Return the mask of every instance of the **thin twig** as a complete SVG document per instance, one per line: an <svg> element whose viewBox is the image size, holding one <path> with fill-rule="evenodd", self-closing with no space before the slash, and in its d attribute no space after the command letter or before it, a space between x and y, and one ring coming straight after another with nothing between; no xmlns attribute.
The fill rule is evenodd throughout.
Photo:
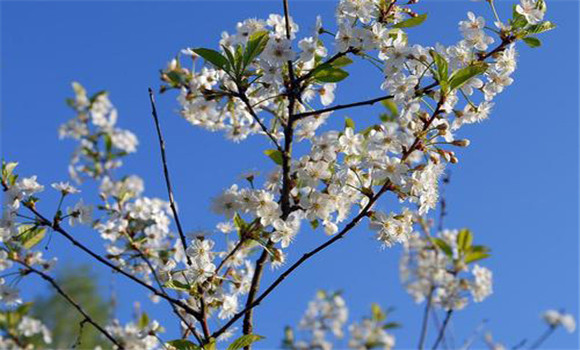
<svg viewBox="0 0 580 350"><path fill-rule="evenodd" d="M531 350L539 348L546 340L550 337L557 327L557 326L552 325L548 327L548 328L530 347Z"/></svg>
<svg viewBox="0 0 580 350"><path fill-rule="evenodd" d="M91 316L87 314L85 310L66 293L52 277L45 273L41 271L36 269L24 262L13 258L13 261L18 263L25 267L27 272L31 272L36 274L46 281L51 284L54 289L85 318L86 322L91 324L107 338L119 349L124 349L124 346L117 341L110 333L96 322Z"/></svg>
<svg viewBox="0 0 580 350"><path fill-rule="evenodd" d="M224 332L243 315L258 305L266 297L296 269L313 256L342 238L366 216L376 201L386 192L392 189L392 184L387 181L374 196L371 196L366 206L335 236L316 248L306 253L285 271L252 303L248 305L241 311L236 314L223 326L211 335L216 338ZM401 161L405 161L411 153L419 146L420 138L416 137L412 145L403 153ZM444 101L442 99L438 104L436 109L430 119L424 125L423 130L427 130L433 121L439 114Z"/></svg>
<svg viewBox="0 0 580 350"><path fill-rule="evenodd" d="M79 333L77 339L73 345L72 346L73 349L76 349L81 343L84 327L88 320L87 318L83 318L83 319L79 324Z"/></svg>
<svg viewBox="0 0 580 350"><path fill-rule="evenodd" d="M174 217L180 238L184 250L184 254L186 257L188 265L191 265L191 261L190 257L186 254L187 246L186 238L183 231L178 215L175 203L167 164L164 139L161 130L156 107L155 102L153 90L149 87L149 96L152 110L152 114L154 119L159 142L164 173L165 180L171 209Z"/></svg>
<svg viewBox="0 0 580 350"><path fill-rule="evenodd" d="M161 292L167 294L166 290L160 280L158 275L151 262L145 255L141 250L136 247L132 247L141 255L141 257L145 262L148 266ZM175 305L171 303L169 303L175 315L179 318L181 322L183 322L189 331L191 332L201 345L203 342L201 338L198 334L196 330L179 312L179 311Z"/></svg>
<svg viewBox="0 0 580 350"><path fill-rule="evenodd" d="M418 346L418 350L422 350L424 346L424 343L427 332L428 326L428 322L429 314L431 306L434 289L433 285L429 291L425 308L422 322L422 326L420 334L420 338Z"/></svg>
<svg viewBox="0 0 580 350"><path fill-rule="evenodd" d="M297 88L292 61L288 60L287 64L288 68L289 81L288 96L289 101L288 106L288 118L284 130L284 147L282 151L282 184L280 201L282 213L281 220L285 220L291 212L290 205L290 171L292 155L293 127L293 123L295 102L300 93ZM270 242L268 241L256 263L256 267L254 273L246 302L243 324L243 334L245 335L253 333L253 305L260 286L260 282L269 253L267 247ZM284 15L285 19L286 38L291 41L291 32L288 0L283 0ZM244 350L251 350L251 345L244 346ZM249 101L245 103L249 106Z"/></svg>
<svg viewBox="0 0 580 350"><path fill-rule="evenodd" d="M156 295L184 309L189 314L200 320L200 314L188 305L181 301L161 292L155 288L136 277L128 273L116 266L106 259L97 254L78 241L73 237L57 223L53 223L47 219L41 214L31 205L24 202L24 206L37 216L40 221L40 224L46 226L59 233L70 242L95 259L113 270L130 279L152 292Z"/></svg>
<svg viewBox="0 0 580 350"><path fill-rule="evenodd" d="M257 297L253 303L232 317L228 322L212 335L214 338L220 335L225 331L243 315L248 311L260 304L263 299L265 298L280 284L296 269L313 256L331 245L342 238L353 228L357 225L360 220L367 216L369 211L378 198L385 192L391 188L391 184L387 182L376 195L372 197L364 208L360 211L358 215L354 218L335 236L316 248L306 253L298 260L280 275L261 295Z"/></svg>
<svg viewBox="0 0 580 350"><path fill-rule="evenodd" d="M453 309L447 311L446 315L440 330L439 331L437 338L432 348L432 350L436 349L443 338L445 333L445 331L453 313Z"/></svg>
<svg viewBox="0 0 580 350"><path fill-rule="evenodd" d="M261 120L255 111L248 98L245 93L240 93L235 96L241 99L244 103L248 111L253 118L259 125L263 131L270 139L279 151L282 152L282 148L279 143L277 139L272 134ZM240 88L238 86L238 91Z"/></svg>

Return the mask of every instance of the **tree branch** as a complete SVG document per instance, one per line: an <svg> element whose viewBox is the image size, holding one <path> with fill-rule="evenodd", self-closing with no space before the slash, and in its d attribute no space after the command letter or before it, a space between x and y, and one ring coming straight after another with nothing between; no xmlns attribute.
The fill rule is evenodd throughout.
<svg viewBox="0 0 580 350"><path fill-rule="evenodd" d="M424 343L427 332L428 326L428 319L431 306L434 289L433 285L429 291L426 306L424 312L419 342L418 347L419 350L422 350L424 346Z"/></svg>
<svg viewBox="0 0 580 350"><path fill-rule="evenodd" d="M281 152L283 151L278 141L267 128L260 119L254 109L244 91L239 93L235 95L243 101L249 113L260 126L263 131L271 140L279 151ZM240 88L238 85L238 91Z"/></svg>
<svg viewBox="0 0 580 350"><path fill-rule="evenodd" d="M145 255L141 250L134 246L133 248L137 251L148 266L161 292L167 295L167 293L160 280L158 275L151 262ZM184 323L186 328L191 332L201 345L203 342L201 338L198 334L196 330L179 312L176 306L170 302L170 305L174 313L180 320L180 321Z"/></svg>
<svg viewBox="0 0 580 350"><path fill-rule="evenodd" d="M439 332L436 340L432 348L432 350L436 350L438 346L442 339L443 339L446 328L453 313L453 309L447 311L446 316L444 320L441 328Z"/></svg>
<svg viewBox="0 0 580 350"><path fill-rule="evenodd" d="M549 337L550 337L557 327L553 325L552 325L548 327L548 328L530 347L531 350L539 348Z"/></svg>
<svg viewBox="0 0 580 350"><path fill-rule="evenodd" d="M53 223L47 219L41 214L31 205L27 203L22 204L28 208L31 212L35 214L40 221L40 224L48 227L62 235L70 242L95 259L108 267L144 287L156 295L178 306L199 320L200 318L200 314L188 305L181 301L159 291L155 288L111 263L111 262L92 251L73 237L57 223Z"/></svg>
<svg viewBox="0 0 580 350"><path fill-rule="evenodd" d="M191 259L186 253L187 248L187 244L185 236L180 222L175 204L167 163L166 156L164 139L161 130L157 112L155 102L153 90L149 87L149 96L152 110L152 114L154 119L159 142L161 154L163 168L166 185L171 208L176 224L180 238L187 261L188 265L191 265Z"/></svg>
<svg viewBox="0 0 580 350"><path fill-rule="evenodd" d="M91 316L87 314L85 310L68 295L58 284L52 277L45 273L41 271L34 268L28 264L24 262L17 259L11 259L11 260L20 264L26 268L26 272L30 273L34 273L38 275L47 282L72 306L83 316L86 321L91 324L100 332L114 344L119 349L124 349L124 346L117 341L110 333L96 322Z"/></svg>
<svg viewBox="0 0 580 350"><path fill-rule="evenodd" d="M393 189L392 185L388 180L376 194L370 197L369 201L356 217L355 217L335 236L316 248L306 253L285 271L258 297L250 304L246 304L246 308L235 315L223 326L217 331L212 334L212 337L217 337L224 332L243 315L246 314L255 307L266 297L296 269L313 256L342 238L366 216L376 201L386 192ZM436 117L440 114L444 100L442 97L429 120L424 125L423 130L427 130ZM402 155L401 162L405 161L411 153L415 151L421 141L418 135L411 146Z"/></svg>

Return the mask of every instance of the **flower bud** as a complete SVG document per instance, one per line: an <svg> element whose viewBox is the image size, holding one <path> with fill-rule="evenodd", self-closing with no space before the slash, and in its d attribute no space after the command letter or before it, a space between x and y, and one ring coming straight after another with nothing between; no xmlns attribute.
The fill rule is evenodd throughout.
<svg viewBox="0 0 580 350"><path fill-rule="evenodd" d="M471 142L467 139L463 139L461 140L454 140L452 143L453 145L461 147L468 147L470 143Z"/></svg>

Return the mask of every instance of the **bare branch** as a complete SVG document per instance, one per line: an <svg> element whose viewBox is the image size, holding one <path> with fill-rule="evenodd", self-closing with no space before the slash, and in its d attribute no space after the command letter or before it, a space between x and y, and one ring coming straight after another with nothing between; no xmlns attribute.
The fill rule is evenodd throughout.
<svg viewBox="0 0 580 350"><path fill-rule="evenodd" d="M11 260L20 264L26 268L25 272L34 273L38 275L47 282L72 306L83 316L86 321L91 324L100 332L107 338L119 349L124 349L124 346L117 341L110 333L96 322L91 316L87 314L85 310L66 293L51 276L41 271L34 268L28 264L24 262L17 259L11 259Z"/></svg>
<svg viewBox="0 0 580 350"><path fill-rule="evenodd" d="M453 313L453 309L447 311L446 316L440 329L436 340L432 348L432 350L436 349L443 338L445 333L445 331Z"/></svg>
<svg viewBox="0 0 580 350"><path fill-rule="evenodd" d="M425 338L427 333L428 325L428 319L432 301L434 289L433 285L429 291L423 317L421 330L419 343L418 345L418 349L421 350L423 349L424 345Z"/></svg>
<svg viewBox="0 0 580 350"><path fill-rule="evenodd" d="M548 327L548 328L530 347L531 350L536 349L540 347L552 334L557 327L558 326L552 325Z"/></svg>
<svg viewBox="0 0 580 350"><path fill-rule="evenodd" d="M149 87L149 96L152 110L152 114L154 119L159 141L165 180L171 209L174 217L180 238L184 250L184 254L186 257L188 265L191 265L191 260L189 256L185 253L187 249L187 244L185 236L180 222L175 204L167 163L166 156L164 139L161 130L155 103L153 90Z"/></svg>

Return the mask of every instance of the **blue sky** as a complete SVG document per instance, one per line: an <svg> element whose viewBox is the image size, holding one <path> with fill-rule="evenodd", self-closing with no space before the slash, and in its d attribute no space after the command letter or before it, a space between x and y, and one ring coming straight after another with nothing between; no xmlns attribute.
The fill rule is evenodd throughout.
<svg viewBox="0 0 580 350"><path fill-rule="evenodd" d="M458 345L485 319L496 339L511 347L524 338L533 339L544 330L538 315L547 308L564 308L578 317L578 94L578 3L573 1L549 2L548 18L559 25L556 31L542 35L543 47L534 50L522 45L514 84L498 97L492 118L482 124L463 128L462 135L473 141L470 147L460 152L460 165L451 167L452 183L446 190L449 208L446 226L450 228L470 227L478 241L493 248L493 257L484 263L494 271L495 293L486 301L457 313L451 331ZM182 47L215 47L222 30L234 31L236 22L249 17L263 18L282 9L279 1L87 2L13 2L1 2L1 157L20 162L20 174L37 174L44 184L66 179L68 158L75 144L57 139L57 127L72 115L63 100L71 95L70 82L77 79L91 91L107 89L120 114L120 126L133 130L141 140L138 154L128 157L122 173L137 173L146 180L146 195L166 198L154 127L150 114L146 88L159 86L158 71ZM267 337L257 348L278 347L284 325L297 323L308 301L319 288L343 290L354 320L369 312L371 301L397 308L391 317L404 325L396 332L398 348L414 348L422 312L400 286L397 267L400 249L381 250L364 224L329 250L312 259L256 310L256 332ZM211 229L219 219L209 212L209 200L238 179L240 172L253 169L269 169L271 163L260 151L268 147L266 140L256 137L238 145L228 141L221 134L205 132L188 124L175 113L178 107L173 93L158 97L158 101L181 218L186 230ZM491 16L485 2L423 2L416 9L430 15L424 26L410 30L410 41L426 45L451 44L459 39L457 24L469 10ZM350 67L351 76L337 94L337 99L347 102L379 96L379 78L371 68L361 64ZM332 24L334 1L291 1L291 11L305 36L313 26L316 14L321 14L325 24ZM120 300L118 317L128 320L134 295L142 293L134 284L112 276L104 269L98 268L104 294L114 288ZM61 264L72 265L90 261L65 241L55 236L46 254L60 256ZM302 232L289 254L290 261L326 238L321 232ZM151 305L142 294L143 306L169 329L167 340L176 334L167 305ZM570 335L560 330L545 346L556 349L579 348L578 333ZM376 116L377 108L362 108L334 115L339 122L346 114L359 123ZM77 238L100 251L103 243L90 229L74 230ZM23 284L25 295L36 295L47 288L41 281ZM41 207L45 212L54 207L57 197L47 190ZM509 16L511 3L501 2L498 8L503 17ZM280 272L267 272L265 284ZM85 190L85 200L93 200L93 191Z"/></svg>

